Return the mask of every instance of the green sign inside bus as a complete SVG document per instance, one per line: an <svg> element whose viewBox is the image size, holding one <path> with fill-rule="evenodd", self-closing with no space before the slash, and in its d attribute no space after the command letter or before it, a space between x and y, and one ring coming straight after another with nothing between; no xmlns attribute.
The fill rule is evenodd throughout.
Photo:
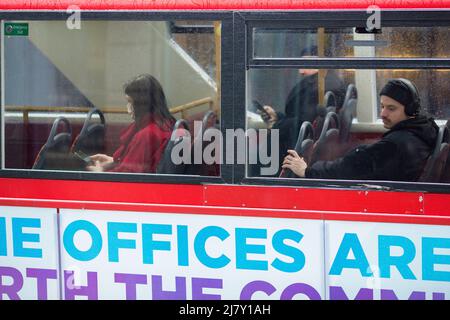
<svg viewBox="0 0 450 320"><path fill-rule="evenodd" d="M28 23L5 23L4 28L4 35L7 36L28 36L29 32L29 27Z"/></svg>

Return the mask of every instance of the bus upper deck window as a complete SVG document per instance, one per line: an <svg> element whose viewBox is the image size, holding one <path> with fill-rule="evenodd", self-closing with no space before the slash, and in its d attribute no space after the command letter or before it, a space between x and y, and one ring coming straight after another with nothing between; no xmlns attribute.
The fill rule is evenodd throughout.
<svg viewBox="0 0 450 320"><path fill-rule="evenodd" d="M133 120L127 110L127 102L124 95L124 83L140 74L150 74L161 84L168 109L174 119L168 129L170 137L176 121L184 119L189 127L186 132L194 136L193 120L199 120L210 111L216 115L213 122L208 120L205 124L220 128L220 57L221 21L207 20L160 21L124 20L90 20L86 18L82 22L82 29L72 30L66 26L65 20L42 20L2 21L5 32L2 45L3 54L2 66L4 90L3 95L3 126L6 133L3 137L3 169L21 169L66 170L73 171L84 170L86 157L98 153L112 155L120 145L129 145L123 132ZM199 166L189 163L191 169L188 173L194 175L219 175L219 163L211 170L202 162ZM55 159L61 162L51 166L36 162L40 150L42 155L50 149L44 147L51 145L50 153L58 153ZM62 147L52 145L56 136L64 132L69 141ZM82 149L78 137L82 130L90 130L93 134L85 135L95 140L88 148L89 142L84 137ZM154 163L149 170L139 170L143 172L174 173L164 171L171 166L161 166L159 171ZM75 155L70 167L66 158L67 154ZM71 131L65 131L61 123L69 123ZM6 31L15 28L24 32L16 33ZM53 126L55 137L49 137ZM55 120L60 118L64 120L55 124ZM135 99L134 104L143 103ZM174 160L166 156L167 161ZM94 109L99 112L90 113Z"/></svg>
<svg viewBox="0 0 450 320"><path fill-rule="evenodd" d="M359 28L294 28L290 29L255 27L253 31L253 58L301 58L303 49L313 45L317 45L319 41L323 43L323 49L319 50L318 58L347 58L367 57L416 58L443 58L450 55L449 27L383 27L379 31L362 33Z"/></svg>

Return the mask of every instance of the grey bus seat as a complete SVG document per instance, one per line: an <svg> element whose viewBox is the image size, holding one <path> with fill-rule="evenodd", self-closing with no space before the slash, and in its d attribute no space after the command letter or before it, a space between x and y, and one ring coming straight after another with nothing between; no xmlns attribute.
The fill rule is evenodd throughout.
<svg viewBox="0 0 450 320"><path fill-rule="evenodd" d="M317 161L324 160L332 160L336 158L340 151L339 138L339 130L340 124L338 115L334 112L331 111L326 114L323 127L320 135L314 145L310 162L312 164Z"/></svg>
<svg viewBox="0 0 450 320"><path fill-rule="evenodd" d="M340 123L340 138L339 136L340 143L346 143L349 141L351 128L357 105L357 98L351 98L346 100L343 105L338 114Z"/></svg>
<svg viewBox="0 0 450 320"><path fill-rule="evenodd" d="M172 152L175 146L179 145L181 143L187 143L189 151L191 150L191 143L189 130L189 126L186 120L180 119L176 121L173 127L171 137L167 144L165 148L161 159L157 166L156 173L165 174L185 174L187 164L182 162L180 163L174 163L172 157ZM184 154L176 154L182 159L184 158ZM190 160L190 154L189 157Z"/></svg>
<svg viewBox="0 0 450 320"><path fill-rule="evenodd" d="M81 151L88 155L92 155L98 153L105 153L105 118L102 112L99 109L95 108L90 110L86 117L85 121L82 128L80 132L73 142L71 149L72 152L76 152ZM94 114L98 114L100 122L95 121L91 118Z"/></svg>
<svg viewBox="0 0 450 320"><path fill-rule="evenodd" d="M442 176L447 173L443 171L447 169L446 167L448 155L450 149L449 140L449 131L448 126L444 125L440 126L435 146L432 153L427 160L423 172L417 181L424 182L439 182L442 180Z"/></svg>
<svg viewBox="0 0 450 320"><path fill-rule="evenodd" d="M346 92L342 106L346 105L350 99L358 99L358 94L356 86L352 83L350 83L347 87ZM340 108L337 110L339 113Z"/></svg>
<svg viewBox="0 0 450 320"><path fill-rule="evenodd" d="M306 163L309 164L312 155L314 144L314 130L311 123L308 121L304 121L301 126L299 132L298 138L294 150L302 157L303 157ZM282 170L280 177L290 178L294 178L295 174L290 170Z"/></svg>
<svg viewBox="0 0 450 320"><path fill-rule="evenodd" d="M216 113L214 111L210 110L204 114L202 121L202 126L203 130L205 130L211 127L213 127L215 126L218 119L218 117Z"/></svg>
<svg viewBox="0 0 450 320"><path fill-rule="evenodd" d="M450 183L450 155L448 155L447 160L442 172L440 182L446 183ZM450 120L448 120L445 125L447 129L446 132L447 132L447 136L445 137L444 138L447 143L450 143Z"/></svg>
<svg viewBox="0 0 450 320"><path fill-rule="evenodd" d="M324 96L324 104L325 108L333 108L334 106L334 110L330 109L328 110L331 111L336 111L337 105L336 95L331 91L327 91Z"/></svg>
<svg viewBox="0 0 450 320"><path fill-rule="evenodd" d="M72 130L70 122L67 118L60 116L55 119L46 142L41 148L33 164L32 169L64 169L66 164L65 161L70 150L72 139ZM62 123L64 129L62 132L58 132L60 129Z"/></svg>

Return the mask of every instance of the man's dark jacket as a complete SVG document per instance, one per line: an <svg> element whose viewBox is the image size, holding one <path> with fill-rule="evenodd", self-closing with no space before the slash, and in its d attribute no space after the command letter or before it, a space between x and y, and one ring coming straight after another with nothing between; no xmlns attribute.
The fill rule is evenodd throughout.
<svg viewBox="0 0 450 320"><path fill-rule="evenodd" d="M305 174L306 178L334 179L382 180L401 181L417 181L424 168L427 159L434 148L438 132L438 127L432 119L424 116L418 116L400 122L383 135L381 140L373 144L355 148L343 157L333 161L319 161L306 169Z"/></svg>

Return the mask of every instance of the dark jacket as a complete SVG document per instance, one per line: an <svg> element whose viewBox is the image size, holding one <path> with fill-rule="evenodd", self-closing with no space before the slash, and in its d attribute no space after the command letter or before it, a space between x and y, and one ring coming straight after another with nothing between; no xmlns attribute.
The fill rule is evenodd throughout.
<svg viewBox="0 0 450 320"><path fill-rule="evenodd" d="M282 161L286 155L288 149L294 148L297 140L300 127L304 121L308 121L312 123L318 115L318 73L302 78L290 91L285 103L285 114L277 112L278 120L273 124L273 129L279 129L279 150L280 168ZM337 106L341 107L345 97L345 87L344 83L338 76L334 70L329 70L325 77L325 91L332 91L336 97Z"/></svg>
<svg viewBox="0 0 450 320"><path fill-rule="evenodd" d="M433 119L422 116L417 116L400 122L383 135L381 140L373 144L355 148L343 157L333 161L319 161L306 169L304 177L311 178L334 179L382 180L403 181L417 181L424 168L427 159L434 148L438 132L438 128Z"/></svg>
<svg viewBox="0 0 450 320"><path fill-rule="evenodd" d="M148 114L140 120L139 127L135 121L127 127L120 136L120 147L114 152L113 157L116 164L110 171L117 172L152 173L154 173L164 151L165 147L169 140L171 135L171 127L173 124L168 122L162 129Z"/></svg>

